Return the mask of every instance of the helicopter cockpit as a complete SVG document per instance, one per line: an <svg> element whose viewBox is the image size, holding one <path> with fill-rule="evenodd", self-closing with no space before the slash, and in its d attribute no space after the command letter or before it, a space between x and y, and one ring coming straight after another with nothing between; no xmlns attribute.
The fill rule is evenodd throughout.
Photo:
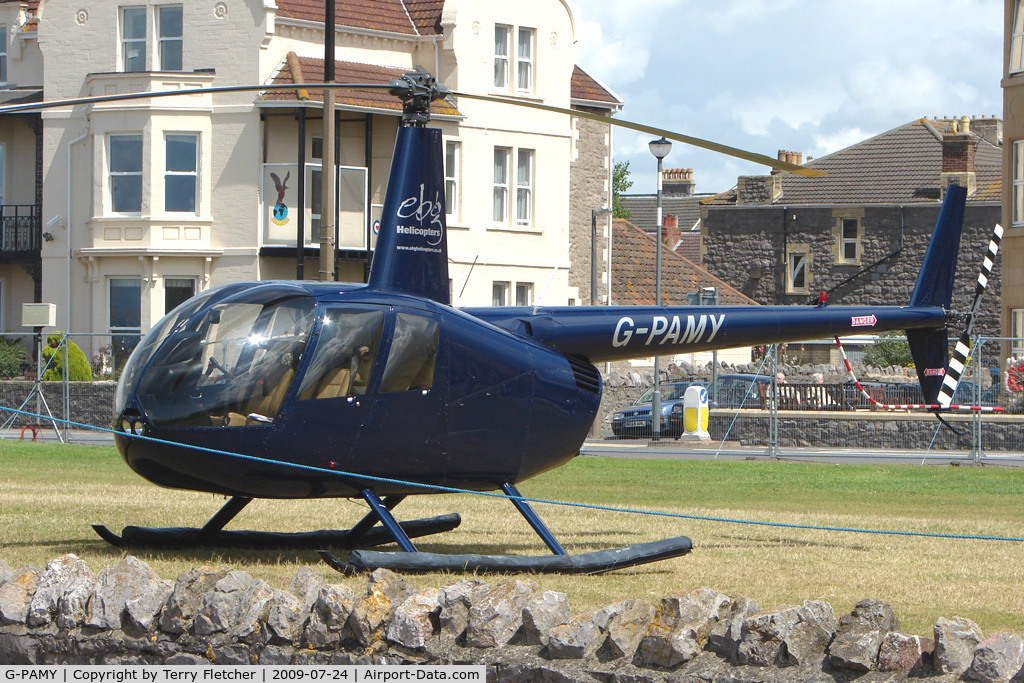
<svg viewBox="0 0 1024 683"><path fill-rule="evenodd" d="M351 400L368 392L386 328L386 312L379 307L337 303L320 307L319 323L314 299L305 288L287 283L267 283L258 285L226 285L193 298L164 318L143 340L124 367L116 398L117 415L124 415L125 429L143 415L156 427L249 427L272 424L296 381L295 399L301 403L344 398ZM382 394L412 391L424 392L432 388L439 338L438 321L421 315L400 312L395 315L389 356L375 389Z"/></svg>
<svg viewBox="0 0 1024 683"><path fill-rule="evenodd" d="M315 305L313 299L298 287L274 284L235 291L229 286L192 300L165 318L132 356L123 373L116 402L119 413L126 407L133 387L142 410L155 425L170 427L249 426L273 422L295 377L313 327Z"/></svg>

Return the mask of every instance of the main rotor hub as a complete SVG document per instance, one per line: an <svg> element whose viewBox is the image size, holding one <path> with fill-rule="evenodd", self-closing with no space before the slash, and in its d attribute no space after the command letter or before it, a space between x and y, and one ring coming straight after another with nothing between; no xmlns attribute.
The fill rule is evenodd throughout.
<svg viewBox="0 0 1024 683"><path fill-rule="evenodd" d="M400 98L403 102L403 125L410 126L425 126L430 120L430 102L449 96L451 92L445 85L440 83L429 73L418 66L414 71L408 72L402 76L388 82L389 94Z"/></svg>

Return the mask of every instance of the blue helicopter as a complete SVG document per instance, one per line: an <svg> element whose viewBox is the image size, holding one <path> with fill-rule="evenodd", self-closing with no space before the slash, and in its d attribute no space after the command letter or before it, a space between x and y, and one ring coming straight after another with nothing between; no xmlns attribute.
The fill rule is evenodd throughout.
<svg viewBox="0 0 1024 683"><path fill-rule="evenodd" d="M482 571L599 572L683 555L691 550L691 540L681 537L575 556L567 553L515 486L576 457L599 410L602 385L595 363L684 352L786 342L849 334L870 321L873 331L906 330L927 404L936 402L947 365L947 330L966 191L950 185L909 306L839 306L673 307L636 306L452 308L449 297L441 131L427 127L430 102L450 93L424 73L413 73L388 85L405 103L368 284L277 281L227 284L201 293L172 311L145 335L124 368L116 393L116 444L124 460L138 474L159 486L224 494L231 499L201 528L125 528L120 536L97 524L93 528L112 545L177 547L234 544L349 549L346 562L324 550L323 559L344 572L386 567L409 571ZM407 496L454 490L502 491L552 552L547 557L451 555L418 552L411 539L450 530L461 522L457 514L399 523L391 512ZM327 498L362 498L370 510L351 530L300 533L228 531L223 527L253 499ZM364 548L395 542L402 552L372 552Z"/></svg>

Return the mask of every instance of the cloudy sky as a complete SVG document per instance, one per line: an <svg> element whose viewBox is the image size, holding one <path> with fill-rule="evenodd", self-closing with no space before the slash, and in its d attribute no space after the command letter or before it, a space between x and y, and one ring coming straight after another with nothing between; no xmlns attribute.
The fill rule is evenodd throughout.
<svg viewBox="0 0 1024 683"><path fill-rule="evenodd" d="M818 157L923 116L1001 115L1002 0L945 0L933 3L898 0L637 0L569 0L577 20L577 63L616 92L627 104L618 116L773 156L782 148ZM767 172L767 168L676 143L665 161L666 167L693 167L697 192L719 192L734 187L737 175ZM616 129L614 151L616 161L629 160L634 193L654 192L655 161L646 147L650 136Z"/></svg>

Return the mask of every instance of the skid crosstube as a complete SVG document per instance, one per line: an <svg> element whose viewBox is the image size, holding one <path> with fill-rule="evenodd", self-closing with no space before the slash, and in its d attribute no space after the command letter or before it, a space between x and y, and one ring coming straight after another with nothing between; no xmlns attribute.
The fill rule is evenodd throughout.
<svg viewBox="0 0 1024 683"><path fill-rule="evenodd" d="M343 562L329 552L321 550L318 554L335 570L347 574L366 572L379 568L384 568L403 573L426 573L430 572L596 574L682 556L690 552L693 542L687 537L676 537L647 543L577 555L520 556L498 555L452 555L418 552L386 552L355 550L349 553L347 562Z"/></svg>
<svg viewBox="0 0 1024 683"><path fill-rule="evenodd" d="M347 575L382 568L408 573L446 572L457 573L529 573L596 574L682 556L692 551L692 541L687 537L677 537L619 548L576 555L569 555L514 485L506 482L502 487L504 493L553 553L547 556L476 555L453 555L418 552L408 538L402 538L401 531L394 531L395 522L386 506L375 505L375 497L369 489L363 491L364 497L387 529L392 532L403 552L383 552L352 550L344 563L329 551L319 550L320 557L334 569Z"/></svg>
<svg viewBox="0 0 1024 683"><path fill-rule="evenodd" d="M404 536L408 545L402 545L403 549L413 548L407 538L443 533L459 526L461 519L457 513L399 523L389 514L406 496L389 496L381 500L369 490L366 497L372 511L349 530L325 530L289 533L253 531L224 531L224 526L251 502L252 498L237 496L232 498L201 528L155 528L126 526L119 537L102 525L92 525L99 536L115 547L183 548L205 546L243 547L261 549L291 548L296 549L320 549L330 547L349 549L373 547L393 542L397 536ZM375 524L385 519L391 522L382 527Z"/></svg>

